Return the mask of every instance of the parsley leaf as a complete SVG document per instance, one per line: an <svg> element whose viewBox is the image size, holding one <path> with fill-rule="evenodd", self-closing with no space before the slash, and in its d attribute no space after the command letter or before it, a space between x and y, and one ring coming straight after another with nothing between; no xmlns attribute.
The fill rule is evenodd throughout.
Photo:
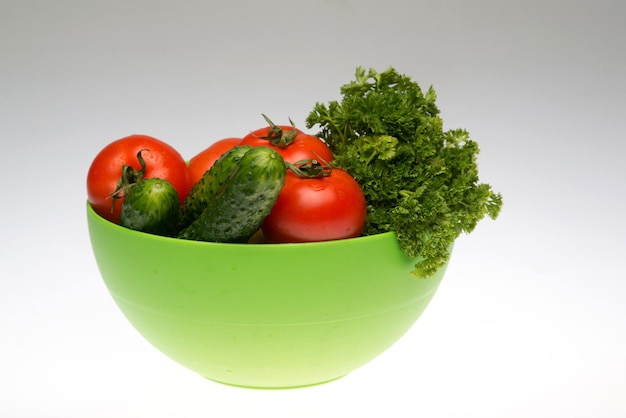
<svg viewBox="0 0 626 418"><path fill-rule="evenodd" d="M451 246L460 233L470 233L484 216L496 219L502 207L502 196L492 191L491 186L480 182L476 160L480 148L464 129L445 130L436 103L436 93L431 86L425 93L410 77L400 74L392 67L382 72L358 67L354 80L341 87L342 100L317 103L306 119L307 127L320 126L318 136L326 142L335 154L334 164L347 170L361 186L368 204L368 210L364 235L395 231L401 250L410 257L421 257L412 273L416 278L427 278L448 261Z"/></svg>

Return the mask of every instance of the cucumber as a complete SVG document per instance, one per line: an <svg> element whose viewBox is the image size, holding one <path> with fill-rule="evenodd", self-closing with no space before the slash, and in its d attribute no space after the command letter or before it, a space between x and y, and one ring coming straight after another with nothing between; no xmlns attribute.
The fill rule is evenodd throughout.
<svg viewBox="0 0 626 418"><path fill-rule="evenodd" d="M208 205L212 204L223 191L223 190L244 154L251 150L253 146L247 145L234 147L222 155L214 164L203 176L199 181L194 184L184 201L180 209L180 215L179 228L182 230L188 226L201 215Z"/></svg>
<svg viewBox="0 0 626 418"><path fill-rule="evenodd" d="M165 236L175 236L178 230L178 219L180 203L179 196L176 190L169 181L158 178L149 178L140 180L131 186L122 204L120 220L120 225L135 230Z"/></svg>
<svg viewBox="0 0 626 418"><path fill-rule="evenodd" d="M286 171L286 165L280 154L271 148L260 146L248 150L241 158L234 170L229 171L228 180L219 196L207 206L200 216L178 234L178 238L206 241L232 243L246 242L260 227L263 221L271 211L285 183Z"/></svg>

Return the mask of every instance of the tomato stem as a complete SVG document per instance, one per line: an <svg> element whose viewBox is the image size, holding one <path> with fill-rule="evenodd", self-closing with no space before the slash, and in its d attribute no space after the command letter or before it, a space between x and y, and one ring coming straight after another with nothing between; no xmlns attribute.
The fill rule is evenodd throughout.
<svg viewBox="0 0 626 418"><path fill-rule="evenodd" d="M109 195L112 199L111 213L113 211L116 200L123 198L127 195L131 187L143 178L145 174L146 165L145 161L141 155L143 151L149 151L149 149L141 149L137 154L137 158L141 167L138 171L129 165L125 164L121 168L122 174L118 180L116 186L116 190Z"/></svg>
<svg viewBox="0 0 626 418"><path fill-rule="evenodd" d="M332 171L332 166L320 157L318 159L308 159L300 160L292 164L292 163L285 162L288 169L289 169L300 178L323 178L331 175Z"/></svg>
<svg viewBox="0 0 626 418"><path fill-rule="evenodd" d="M280 127L276 125L264 114L261 114L268 124L269 124L270 128L266 136L260 137L262 139L266 139L273 145L280 148L285 148L292 143L295 139L298 133L294 123L289 117L289 121L292 127L292 129L286 132Z"/></svg>

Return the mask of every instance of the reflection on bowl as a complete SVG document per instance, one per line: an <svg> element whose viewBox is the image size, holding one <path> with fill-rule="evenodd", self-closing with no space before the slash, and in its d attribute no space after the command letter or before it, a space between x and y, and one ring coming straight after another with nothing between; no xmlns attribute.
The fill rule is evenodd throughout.
<svg viewBox="0 0 626 418"><path fill-rule="evenodd" d="M400 251L394 233L389 233L338 241L297 244L227 244L189 241L146 234L121 227L101 218L87 205L88 226L94 254L101 274L113 298L130 323L153 345L176 362L212 380L231 385L260 388L286 388L313 385L338 379L372 360L392 345L412 326L431 300L444 274L445 267L429 279L416 279L409 275L415 262Z"/></svg>

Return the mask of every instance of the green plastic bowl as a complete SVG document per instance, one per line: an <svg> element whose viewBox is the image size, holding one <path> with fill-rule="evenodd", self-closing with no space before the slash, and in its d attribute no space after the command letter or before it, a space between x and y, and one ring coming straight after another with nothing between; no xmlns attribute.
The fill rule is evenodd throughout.
<svg viewBox="0 0 626 418"><path fill-rule="evenodd" d="M156 236L127 229L101 218L87 203L87 214L90 237L98 268L114 300L128 320L145 339L173 360L209 379L231 385L259 388L287 388L314 385L338 379L372 360L396 342L414 323L430 302L444 274L445 267L429 279L416 279L409 275L415 262L400 251L394 234L390 233L337 241L297 244L227 244L190 241Z"/></svg>

